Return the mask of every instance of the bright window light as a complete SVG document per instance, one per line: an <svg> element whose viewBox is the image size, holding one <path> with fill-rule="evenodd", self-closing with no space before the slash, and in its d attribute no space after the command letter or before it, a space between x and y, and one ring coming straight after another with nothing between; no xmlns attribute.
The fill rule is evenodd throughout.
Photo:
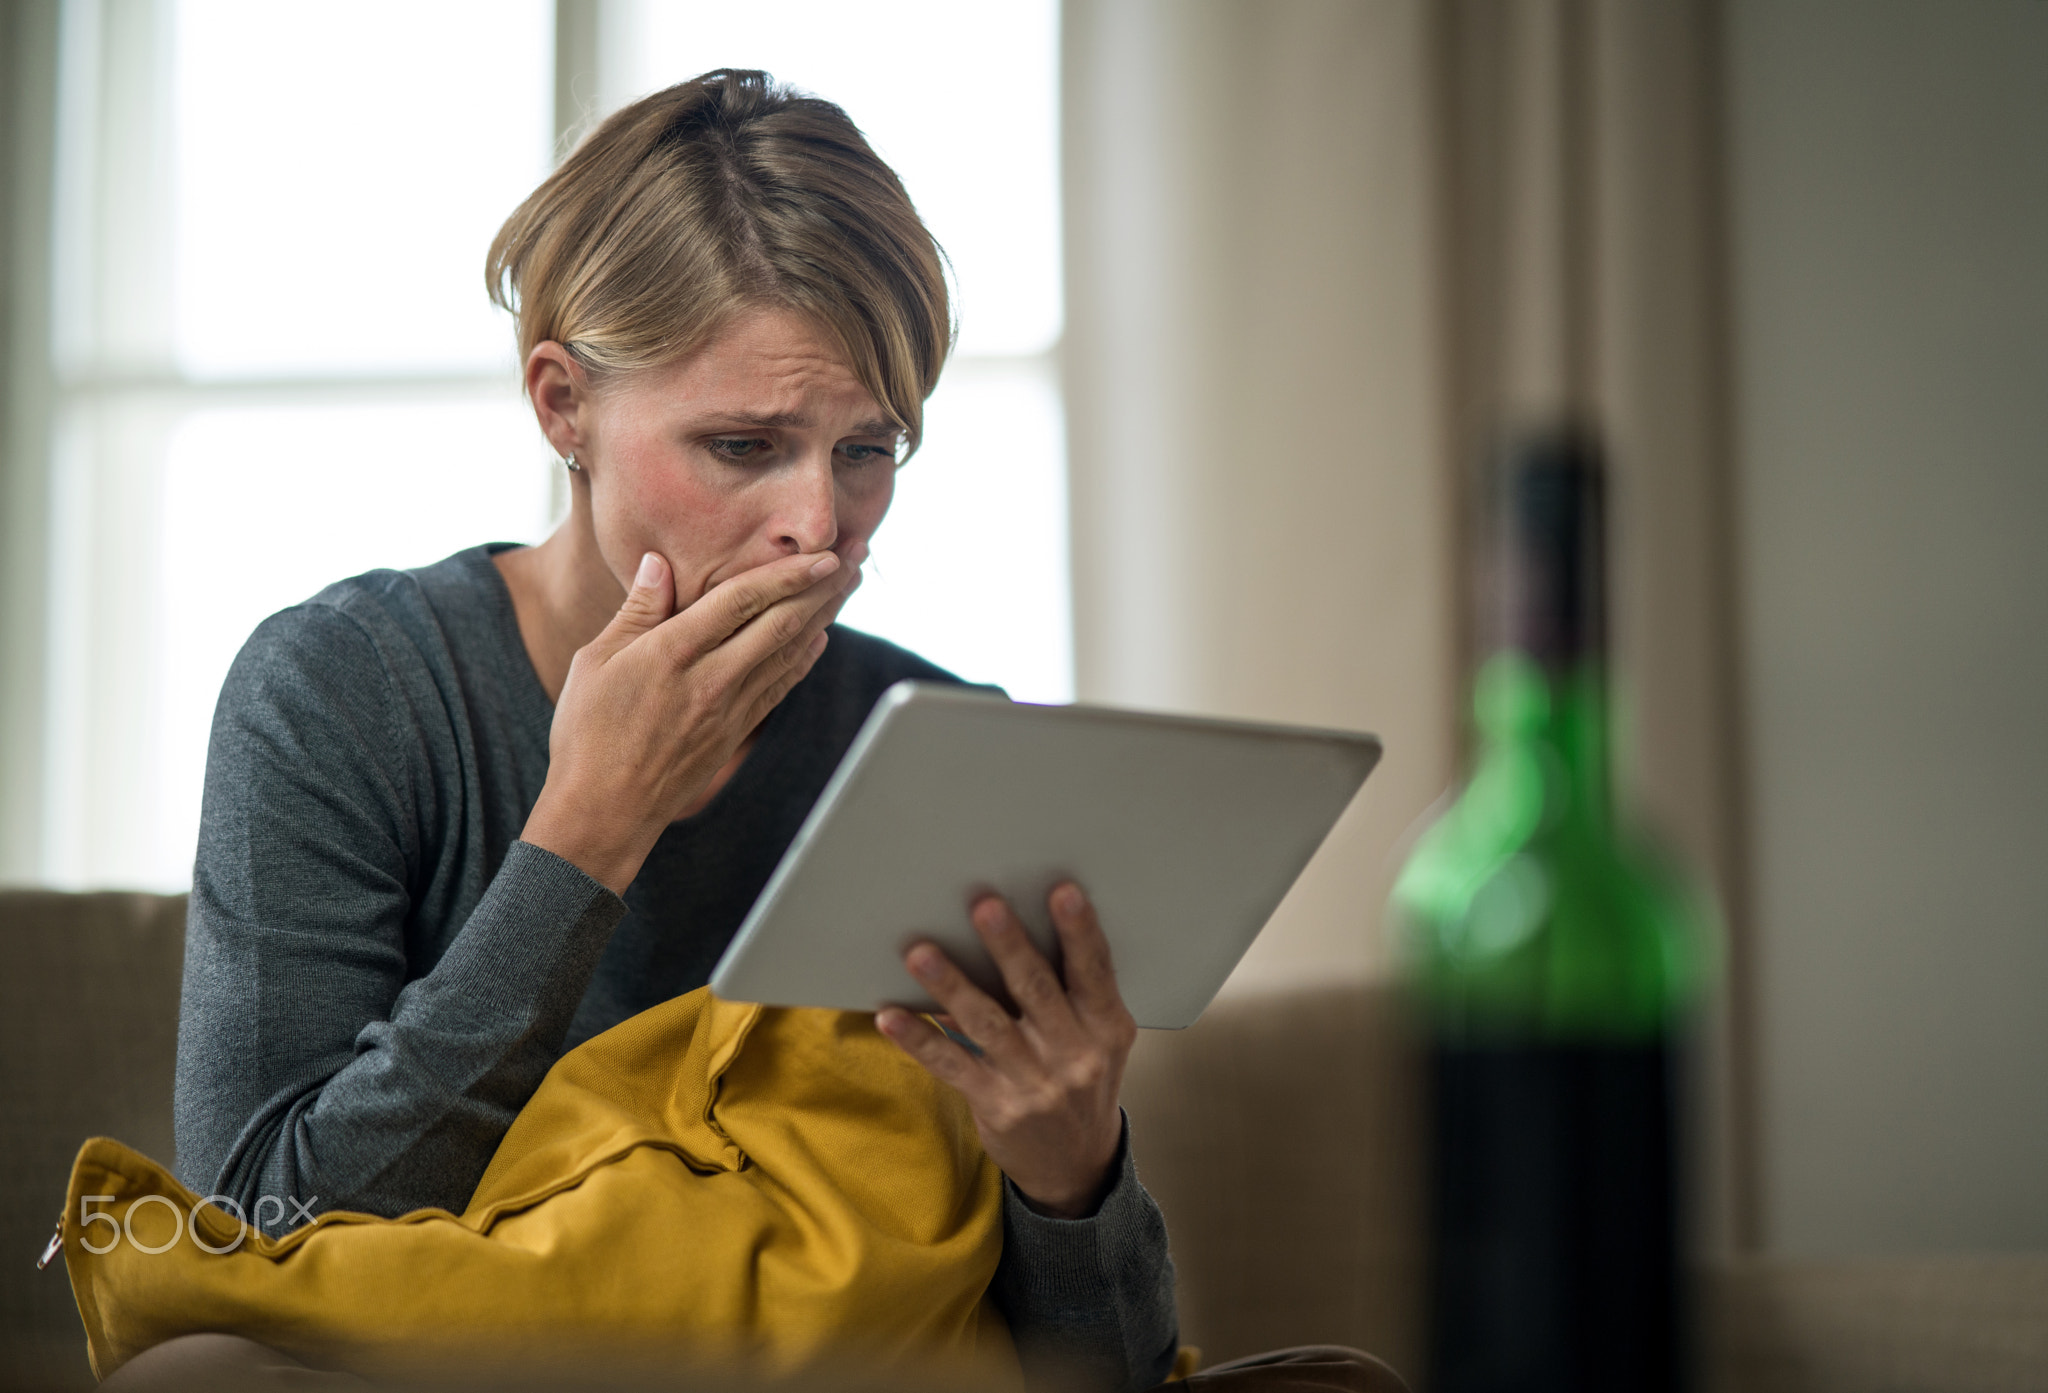
<svg viewBox="0 0 2048 1393"><path fill-rule="evenodd" d="M546 173L552 138L552 5L543 0L357 0L347 5L281 4L271 0L180 0L175 26L176 352L183 369L201 377L514 369L509 320L491 308L483 291L484 255L499 224Z"/></svg>
<svg viewBox="0 0 2048 1393"><path fill-rule="evenodd" d="M1042 373L1003 366L982 367L971 360L953 367L954 377L927 406L927 444L901 469L891 513L878 533L864 582L843 613L847 623L894 640L973 680L999 683L1017 700L1052 702L1071 700L1073 683L1068 597L1067 518L1063 471L1045 466L1062 458L1062 416L1056 389Z"/></svg>

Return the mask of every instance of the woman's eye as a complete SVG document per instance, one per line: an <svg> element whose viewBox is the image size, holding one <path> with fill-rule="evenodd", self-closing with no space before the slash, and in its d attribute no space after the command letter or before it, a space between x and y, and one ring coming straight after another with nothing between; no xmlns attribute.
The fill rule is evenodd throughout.
<svg viewBox="0 0 2048 1393"><path fill-rule="evenodd" d="M727 459L737 461L756 457L767 449L768 441L756 438L717 438L709 442L713 452Z"/></svg>
<svg viewBox="0 0 2048 1393"><path fill-rule="evenodd" d="M853 463L859 464L872 462L881 459L894 460L896 451L891 447L857 444L847 444L840 447L841 452Z"/></svg>

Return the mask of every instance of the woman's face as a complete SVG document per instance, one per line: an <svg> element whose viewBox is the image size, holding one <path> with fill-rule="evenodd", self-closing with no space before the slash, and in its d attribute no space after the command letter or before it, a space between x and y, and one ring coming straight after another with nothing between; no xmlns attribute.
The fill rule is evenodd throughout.
<svg viewBox="0 0 2048 1393"><path fill-rule="evenodd" d="M807 319L789 310L759 309L737 315L697 352L673 365L628 376L582 396L573 421L574 442L588 482L591 520L600 555L623 589L646 551L660 552L673 567L679 609L721 581L794 552L836 551L847 565L859 567L892 499L899 432L828 339Z"/></svg>

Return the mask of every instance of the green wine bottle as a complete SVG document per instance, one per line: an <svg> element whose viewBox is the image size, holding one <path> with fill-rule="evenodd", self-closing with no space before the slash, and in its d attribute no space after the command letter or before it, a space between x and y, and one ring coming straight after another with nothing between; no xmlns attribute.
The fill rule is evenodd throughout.
<svg viewBox="0 0 2048 1393"><path fill-rule="evenodd" d="M1597 448L1585 434L1562 431L1526 440L1508 456L1493 510L1498 642L1475 680L1476 766L1460 796L1420 838L1393 889L1394 918L1430 1041L1432 1249L1430 1387L1440 1393L1656 1393L1683 1385L1677 1047L1702 976L1707 919L1685 879L1617 818L1611 784L1605 629L1604 476Z"/></svg>

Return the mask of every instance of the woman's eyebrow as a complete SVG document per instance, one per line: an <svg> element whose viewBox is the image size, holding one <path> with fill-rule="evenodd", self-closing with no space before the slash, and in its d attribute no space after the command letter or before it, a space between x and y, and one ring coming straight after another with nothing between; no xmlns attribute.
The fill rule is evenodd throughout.
<svg viewBox="0 0 2048 1393"><path fill-rule="evenodd" d="M762 414L742 412L727 412L718 414L716 419L723 424L717 428L738 429L805 429L811 425L811 418L803 412L782 412ZM900 427L886 418L877 417L855 424L847 434L888 436L900 433Z"/></svg>
<svg viewBox="0 0 2048 1393"><path fill-rule="evenodd" d="M737 411L725 411L716 413L713 419L720 423L720 428L741 429L745 428L762 429L803 429L810 425L809 417L799 412L783 412L762 414Z"/></svg>

